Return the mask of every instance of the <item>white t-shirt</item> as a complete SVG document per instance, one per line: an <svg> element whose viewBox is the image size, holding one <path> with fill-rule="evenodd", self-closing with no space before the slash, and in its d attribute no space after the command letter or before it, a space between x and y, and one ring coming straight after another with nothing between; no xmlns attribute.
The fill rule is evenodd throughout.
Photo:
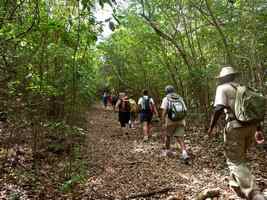
<svg viewBox="0 0 267 200"><path fill-rule="evenodd" d="M140 105L143 109L145 107L144 104L143 98L144 99L148 100L146 99L150 98L149 102L150 100L150 104L154 105L155 104L153 99L151 97L147 96L142 96L144 97L140 97L138 101L138 105Z"/></svg>
<svg viewBox="0 0 267 200"><path fill-rule="evenodd" d="M180 125L185 126L185 119L179 121L175 121L175 122L169 119L167 114L166 116L165 121L166 125L165 123L166 126L177 124L175 125ZM166 110L168 110L169 104L168 98L166 97L164 97L161 104L160 108Z"/></svg>

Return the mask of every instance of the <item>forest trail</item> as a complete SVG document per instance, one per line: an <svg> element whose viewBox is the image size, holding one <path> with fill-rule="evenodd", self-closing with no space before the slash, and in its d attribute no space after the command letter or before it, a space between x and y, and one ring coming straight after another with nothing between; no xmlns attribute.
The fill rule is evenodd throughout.
<svg viewBox="0 0 267 200"><path fill-rule="evenodd" d="M218 140L222 140L222 136L209 140L201 129L187 129L186 140L192 162L189 166L179 162L179 154L174 157L165 157L161 156L161 149L163 145L159 136L160 128L154 128L153 132L154 136L152 141L148 143L143 143L140 127L130 131L129 136L121 134L117 118L117 114L110 110L104 110L100 105L96 105L88 114L88 153L90 156L90 177L85 187L83 194L84 199L149 199L165 199L170 196L174 196L178 199L194 199L198 193L207 188L220 188L221 195L218 199L224 200L229 199L229 196L233 195L227 186L228 170L224 159L222 143ZM264 160L264 154L257 158L251 153L249 158L257 162L253 162L253 168L260 166Z"/></svg>

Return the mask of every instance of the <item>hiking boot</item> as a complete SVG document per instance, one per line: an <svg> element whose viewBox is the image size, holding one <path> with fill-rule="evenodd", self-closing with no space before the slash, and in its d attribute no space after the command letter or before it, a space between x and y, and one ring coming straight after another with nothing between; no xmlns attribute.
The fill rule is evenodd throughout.
<svg viewBox="0 0 267 200"><path fill-rule="evenodd" d="M190 157L188 155L186 151L183 151L181 156L180 159L180 161L181 159L184 164L189 164Z"/></svg>
<svg viewBox="0 0 267 200"><path fill-rule="evenodd" d="M162 150L161 155L161 156L165 157L168 156L169 157L177 155L176 154L176 152L171 150L165 149L166 150Z"/></svg>
<svg viewBox="0 0 267 200"><path fill-rule="evenodd" d="M189 158L189 157L186 151L185 150L182 152L181 159L186 160L190 159Z"/></svg>
<svg viewBox="0 0 267 200"><path fill-rule="evenodd" d="M168 150L162 150L161 152L161 156L164 157L166 157L168 152Z"/></svg>
<svg viewBox="0 0 267 200"><path fill-rule="evenodd" d="M189 158L190 157L186 158L182 158L179 160L178 161L178 162L182 162L184 164L189 165L190 164L189 160L190 162Z"/></svg>
<svg viewBox="0 0 267 200"><path fill-rule="evenodd" d="M149 139L148 136L144 136L143 141L144 142L148 142Z"/></svg>

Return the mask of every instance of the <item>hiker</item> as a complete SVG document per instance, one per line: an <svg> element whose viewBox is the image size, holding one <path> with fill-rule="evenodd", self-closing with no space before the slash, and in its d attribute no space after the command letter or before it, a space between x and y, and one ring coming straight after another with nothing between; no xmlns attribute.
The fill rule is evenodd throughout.
<svg viewBox="0 0 267 200"><path fill-rule="evenodd" d="M138 102L138 106L140 111L140 120L142 124L143 128L143 132L144 136L143 141L146 142L151 136L151 127L152 129L151 123L154 112L156 116L158 116L158 112L153 99L149 95L148 90L144 89L146 90L143 90L143 96L139 98Z"/></svg>
<svg viewBox="0 0 267 200"><path fill-rule="evenodd" d="M138 107L136 102L133 97L133 95L131 95L130 99L129 97L130 109L130 123L129 121L130 128L134 128L132 129L136 128L133 126L138 122L136 122L138 114Z"/></svg>
<svg viewBox="0 0 267 200"><path fill-rule="evenodd" d="M118 97L114 94L112 94L111 97L112 97L111 104L113 108L114 112L115 111L115 107L118 100Z"/></svg>
<svg viewBox="0 0 267 200"><path fill-rule="evenodd" d="M107 108L108 100L108 93L106 92L105 91L102 97L104 108Z"/></svg>
<svg viewBox="0 0 267 200"><path fill-rule="evenodd" d="M169 85L165 87L165 91L166 95L163 99L162 101L161 108L163 110L162 115L162 123L165 135L165 148L164 155L169 155L173 153L173 154L176 152L172 152L170 146L171 148L171 139L174 137L179 144L181 149L181 159L187 162L189 158L184 141L185 125L185 118L187 109L182 97L178 95L175 91L174 87L171 85Z"/></svg>
<svg viewBox="0 0 267 200"><path fill-rule="evenodd" d="M119 95L119 98L117 102L115 107L118 112L118 116L120 124L123 134L128 134L128 130L127 129L129 124L130 118L130 105L128 97L125 92L121 92Z"/></svg>
<svg viewBox="0 0 267 200"><path fill-rule="evenodd" d="M241 115L239 114L237 108L242 105L239 104L240 96L240 85L235 81L238 74L231 66L227 66L222 68L218 77L219 83L220 83L216 90L215 100L214 105L214 111L208 132L209 136L211 136L215 125L220 116L224 112L226 115L226 120L227 124L224 130L224 136L225 154L227 162L230 172L230 177L229 186L240 196L250 200L264 200L264 198L256 186L254 178L246 164L246 153L254 137L258 137L263 135L260 124L255 122L248 123L246 124L245 122L241 123ZM257 111L261 112L262 112L260 104ZM255 110L251 113L257 112Z"/></svg>
<svg viewBox="0 0 267 200"><path fill-rule="evenodd" d="M111 105L112 107L112 95L108 95L108 105Z"/></svg>

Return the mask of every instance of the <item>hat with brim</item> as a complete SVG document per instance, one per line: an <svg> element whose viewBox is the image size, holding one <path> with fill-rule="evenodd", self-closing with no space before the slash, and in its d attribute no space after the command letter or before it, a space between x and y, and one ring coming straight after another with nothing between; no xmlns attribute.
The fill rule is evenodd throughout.
<svg viewBox="0 0 267 200"><path fill-rule="evenodd" d="M238 74L238 72L236 72L233 68L228 66L229 67L223 67L220 72L219 76L215 77L218 79L225 77L229 75L236 74Z"/></svg>

